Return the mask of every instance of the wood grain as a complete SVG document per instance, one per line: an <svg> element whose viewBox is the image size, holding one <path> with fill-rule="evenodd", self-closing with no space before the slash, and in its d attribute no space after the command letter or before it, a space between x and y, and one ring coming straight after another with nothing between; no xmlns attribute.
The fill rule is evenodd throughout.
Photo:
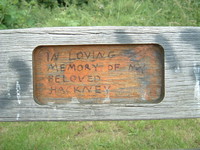
<svg viewBox="0 0 200 150"><path fill-rule="evenodd" d="M92 104L109 103L127 104L140 103L158 103L163 99L164 91L164 50L160 45L152 44L119 44L117 45L112 44L108 45L76 45L54 46L41 46L36 48L33 53L33 93L35 101L40 104L57 103L55 104L72 103Z"/></svg>
<svg viewBox="0 0 200 150"><path fill-rule="evenodd" d="M30 29L0 30L0 121L22 121L63 120L125 120L148 119L195 118L200 117L200 41L200 27L66 27L64 28L36 28ZM157 104L70 104L72 103L58 105L51 103L47 105L38 105L33 99L33 85L32 52L37 46L44 45L73 45L96 44L149 44L152 43L159 44L164 48L165 58L165 95L163 101Z"/></svg>

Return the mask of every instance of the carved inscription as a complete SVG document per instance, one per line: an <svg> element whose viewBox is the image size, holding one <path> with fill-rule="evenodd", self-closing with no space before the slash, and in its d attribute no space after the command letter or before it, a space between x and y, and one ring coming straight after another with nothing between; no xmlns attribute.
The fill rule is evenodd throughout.
<svg viewBox="0 0 200 150"><path fill-rule="evenodd" d="M150 103L159 102L162 100L164 93L164 52L162 47L156 44L139 44L135 45L131 44L125 45L91 45L43 46L37 47L33 52L34 98L36 102L40 104L57 103L120 103L124 104L137 103Z"/></svg>

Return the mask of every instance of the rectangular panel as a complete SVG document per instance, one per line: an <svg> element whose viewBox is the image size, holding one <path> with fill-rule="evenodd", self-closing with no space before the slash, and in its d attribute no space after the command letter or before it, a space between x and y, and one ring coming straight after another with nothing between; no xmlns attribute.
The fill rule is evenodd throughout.
<svg viewBox="0 0 200 150"><path fill-rule="evenodd" d="M123 44L119 45L77 45L55 46L40 46L35 49L33 53L34 94L35 101L40 104L57 103L57 104L62 103L117 103L123 104L140 103L152 103L159 102L163 99L164 93L164 50L160 45L154 44Z"/></svg>
<svg viewBox="0 0 200 150"><path fill-rule="evenodd" d="M121 27L117 26L105 27L67 27L22 29L4 30L0 30L0 90L0 121L39 121L46 120L67 121L72 120L76 121L85 120L127 120L150 119L199 118L200 116L200 50L199 39L200 27ZM138 52L137 47L141 47L141 54L146 51L150 52L147 47L154 47L156 54L161 56L159 62L154 63L164 65L162 72L163 80L155 78L155 82L162 81L162 86L160 94L160 103L156 99L159 95L155 96L154 99L146 100L142 100L142 92L139 93L137 99L127 93L134 90L126 89L126 93L131 96L120 99L123 101L116 101L115 95L122 96L118 94L118 90L109 91L110 97L102 98L100 93L96 94L100 100L94 99L91 94L87 96L80 92L77 94L71 93L72 97L59 93L53 96L49 97L49 85L56 86L64 85L65 88L70 84L73 86L82 84L80 82L67 82L63 83L62 75L68 75L61 72L61 68L64 71L63 65L59 66L60 70L52 70L47 73L48 64L59 62L66 64L77 64L78 60L71 60L69 62L69 52L79 52L87 47L96 47L95 52L105 52L109 51L111 47L116 46L124 47L113 52L119 51L125 59L113 61L115 57L107 58L98 58L102 55L100 53L97 60L102 63L106 61L112 64L123 64L129 61L133 55L125 55L125 50L127 44L133 44L134 53ZM131 75L126 69L126 74L116 65L116 70L110 69L108 73L99 71L95 74L94 70L88 70L88 75L97 75L101 74L101 79L107 78L111 78L111 74L116 77L112 79L116 85L122 85L125 87L129 87L135 83L135 88L141 89L138 78L141 73L135 71ZM63 48L68 52L66 56L66 61L55 60L57 56L53 54L59 51L57 50ZM89 49L82 51L88 54L80 61L91 64L93 60L89 60ZM91 86L94 80L89 76L89 83L84 81L81 86ZM120 74L124 76L132 76L129 80L122 82L121 78L117 78ZM48 75L59 75L50 80L52 82L48 84ZM40 88L41 84L37 84L37 88L35 83L43 82L45 80L46 87ZM41 68L38 73L36 68L43 65L46 65L46 70ZM46 94L42 95L36 94L41 90L46 90ZM106 82L101 80L94 83L98 86ZM102 104L101 99L107 99L107 103L111 100L109 104ZM36 54L40 51L49 51L49 54ZM109 48L99 50L99 46L108 46ZM71 58L75 59L77 54L71 53ZM56 46L46 46L35 48L41 45L58 45ZM147 43L156 43L162 46L164 50L157 45ZM80 77L84 71L77 71ZM76 75L74 71L68 71L72 75ZM73 49L78 45L81 46L77 50ZM37 102L44 105L39 105L34 101L33 96ZM138 61L139 66L144 61ZM78 58L83 56L80 52ZM150 67L151 62L146 65ZM161 100L164 94L164 98L161 102ZM52 54L53 49L56 51ZM58 46L60 45L68 45L66 46ZM155 49L161 53L157 53ZM117 53L109 53L113 55ZM147 92L150 88L146 88ZM146 72L149 77L149 72ZM41 81L38 81L40 76ZM34 78L34 85L32 81Z"/></svg>

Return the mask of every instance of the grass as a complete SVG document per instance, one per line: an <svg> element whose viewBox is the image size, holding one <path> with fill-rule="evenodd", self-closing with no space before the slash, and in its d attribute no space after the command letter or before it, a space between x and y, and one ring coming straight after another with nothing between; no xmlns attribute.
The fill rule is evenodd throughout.
<svg viewBox="0 0 200 150"><path fill-rule="evenodd" d="M180 120L161 120L157 121L153 120L149 121L110 121L104 122L100 121L92 122L31 122L9 123L1 123L0 126L0 149L6 149L10 150L15 149L35 149L39 150L60 149L125 149L168 149L191 148L196 148L200 146L200 135L199 137L200 129L199 127L200 123L200 119L182 119Z"/></svg>
<svg viewBox="0 0 200 150"><path fill-rule="evenodd" d="M173 0L165 1L157 0L159 1L151 0L112 0L103 2L99 0L95 3L90 3L80 8L73 6L60 10L55 9L56 13L53 13L53 16L48 19L44 24L44 26L106 26L110 25L117 26L174 26L179 26L183 25L188 26L199 26L200 24L199 20L200 16L200 12L198 11L200 8L200 2L192 0Z"/></svg>
<svg viewBox="0 0 200 150"><path fill-rule="evenodd" d="M43 6L38 5L35 0L26 0L32 2L28 3L24 0L20 3L18 7L16 6L17 0L0 0L0 28L16 28L39 27L68 26L200 26L200 0L170 0L166 1L158 0L95 0L89 0L88 4L83 3L82 5L78 5L72 4L67 7L56 7L56 6L52 9L48 9Z"/></svg>
<svg viewBox="0 0 200 150"><path fill-rule="evenodd" d="M181 119L179 120L166 120L132 121L108 121L104 122L100 121L91 122L4 122L0 123L0 149L5 150L19 150L34 149L38 150L71 149L121 149L165 149L200 148L200 119ZM200 26L200 0L171 0L167 1L159 0L98 0L94 1L90 0L88 4L84 4L79 6L73 4L68 7L55 7L52 9L48 9L42 6L37 5L34 1L30 3L23 1L23 7L18 8L13 5L5 4L5 8L11 8L11 10L4 9L4 13L0 13L0 28L16 28L39 27L68 26L154 26ZM3 7L4 0L0 1L0 8ZM8 14L17 15L12 17ZM3 19L3 18L12 19L10 20ZM10 0L4 2L9 2Z"/></svg>

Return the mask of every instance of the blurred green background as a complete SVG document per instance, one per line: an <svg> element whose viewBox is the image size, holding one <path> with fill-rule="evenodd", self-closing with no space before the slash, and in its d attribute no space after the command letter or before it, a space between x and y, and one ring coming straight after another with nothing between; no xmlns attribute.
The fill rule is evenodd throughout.
<svg viewBox="0 0 200 150"><path fill-rule="evenodd" d="M164 149L175 149L200 148L200 119L182 119L178 120L164 120L132 121L109 121L65 122L0 122L0 149L5 150L21 150L34 149L38 150L71 149L103 149ZM37 27L72 26L200 26L200 0L112 0L0 0L0 29L11 29Z"/></svg>

